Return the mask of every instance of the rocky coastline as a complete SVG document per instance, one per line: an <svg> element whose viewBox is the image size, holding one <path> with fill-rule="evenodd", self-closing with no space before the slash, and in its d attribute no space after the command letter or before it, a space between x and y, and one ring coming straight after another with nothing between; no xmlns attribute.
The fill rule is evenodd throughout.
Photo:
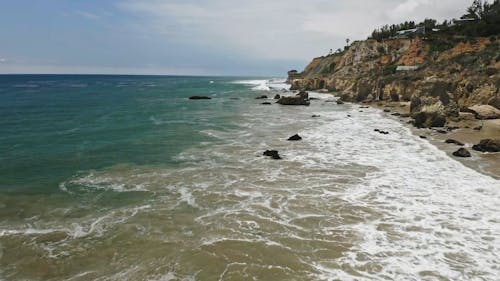
<svg viewBox="0 0 500 281"><path fill-rule="evenodd" d="M332 94L338 98L338 103L350 102L382 109L389 115L413 126L415 134L430 138L434 144L468 166L478 169L500 180L500 155L495 147L500 141L500 39L495 37L459 40L445 50L436 50L436 42L439 38L418 38L401 38L381 40L368 40L355 42L343 52L316 58L301 72L295 70L289 71L287 81L291 86L292 91L313 91ZM492 149L480 149L481 143L494 144ZM459 147L455 143L462 143L464 147ZM446 139L457 141L447 143Z"/></svg>

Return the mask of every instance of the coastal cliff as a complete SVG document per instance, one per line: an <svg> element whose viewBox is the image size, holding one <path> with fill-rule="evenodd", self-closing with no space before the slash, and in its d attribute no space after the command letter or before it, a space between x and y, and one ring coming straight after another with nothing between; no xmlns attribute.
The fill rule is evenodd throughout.
<svg viewBox="0 0 500 281"><path fill-rule="evenodd" d="M410 112L419 127L438 127L443 125L447 118L460 116L460 112L472 112L469 108L475 105L490 105L494 113L491 118L500 117L495 115L500 108L500 39L495 36L470 38L466 39L455 36L430 35L423 36L411 36L411 38L391 38L380 40L369 39L364 41L357 41L343 51L331 55L314 58L301 73L295 71L289 72L288 80L292 90L321 90L331 92L339 96L342 101L363 102L395 101L410 102Z"/></svg>

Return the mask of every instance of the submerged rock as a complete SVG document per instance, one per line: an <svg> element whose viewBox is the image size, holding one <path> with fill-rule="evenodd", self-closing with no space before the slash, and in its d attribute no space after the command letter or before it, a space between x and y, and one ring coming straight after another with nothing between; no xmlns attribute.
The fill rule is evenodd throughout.
<svg viewBox="0 0 500 281"><path fill-rule="evenodd" d="M452 139L447 139L445 142L445 143L450 144L454 144L460 146L464 146L464 144L456 140Z"/></svg>
<svg viewBox="0 0 500 281"><path fill-rule="evenodd" d="M319 115L312 115L312 118L319 118L321 116Z"/></svg>
<svg viewBox="0 0 500 281"><path fill-rule="evenodd" d="M271 103L269 102L264 102L260 104L264 105L271 105Z"/></svg>
<svg viewBox="0 0 500 281"><path fill-rule="evenodd" d="M474 150L482 152L500 152L500 139L483 139L485 140L481 140L479 144L475 145L472 147L473 149Z"/></svg>
<svg viewBox="0 0 500 281"><path fill-rule="evenodd" d="M266 150L263 154L264 156L268 156L272 158L277 160L282 159L279 154L277 150Z"/></svg>
<svg viewBox="0 0 500 281"><path fill-rule="evenodd" d="M263 95L261 96L254 98L256 99L266 99L269 97L267 95Z"/></svg>
<svg viewBox="0 0 500 281"><path fill-rule="evenodd" d="M339 99L335 102L339 105L341 105L345 103L341 100Z"/></svg>
<svg viewBox="0 0 500 281"><path fill-rule="evenodd" d="M274 97L275 100L278 100L282 97L278 94L276 94Z"/></svg>
<svg viewBox="0 0 500 281"><path fill-rule="evenodd" d="M210 100L211 98L212 97L204 96L192 96L188 98L191 100Z"/></svg>
<svg viewBox="0 0 500 281"><path fill-rule="evenodd" d="M301 138L298 134L296 134L294 135L289 138L288 137L288 141L297 141L302 140L302 136Z"/></svg>
<svg viewBox="0 0 500 281"><path fill-rule="evenodd" d="M466 149L464 148L460 148L460 149L454 152L453 151L453 156L458 157L466 158L471 157L471 153Z"/></svg>

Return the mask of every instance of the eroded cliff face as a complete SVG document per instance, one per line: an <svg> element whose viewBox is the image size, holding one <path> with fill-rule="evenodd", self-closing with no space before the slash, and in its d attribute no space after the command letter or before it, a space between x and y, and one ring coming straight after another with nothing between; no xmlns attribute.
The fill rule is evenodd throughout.
<svg viewBox="0 0 500 281"><path fill-rule="evenodd" d="M403 101L412 101L412 112L417 113L423 110L434 110L443 115L450 116L458 115L459 111L476 104L488 104L500 108L499 88L500 84L500 40L495 38L480 38L469 41L459 41L451 45L449 40L443 49L443 42L436 38L430 39L414 38L416 39L394 39L382 41L370 40L354 42L345 53L316 58L300 74L301 79L289 79L293 90L312 90L327 89L338 94L345 101L367 102L380 100ZM418 70L395 71L398 66L403 69L419 66Z"/></svg>

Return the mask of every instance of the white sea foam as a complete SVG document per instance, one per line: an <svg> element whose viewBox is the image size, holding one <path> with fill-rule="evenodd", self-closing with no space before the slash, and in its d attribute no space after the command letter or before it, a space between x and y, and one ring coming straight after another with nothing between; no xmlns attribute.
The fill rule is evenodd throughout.
<svg viewBox="0 0 500 281"><path fill-rule="evenodd" d="M181 280L209 272L216 272L207 280L238 276L242 273L260 272L269 268L288 276L309 280L495 280L500 269L497 264L500 250L500 188L499 181L467 168L424 140L412 135L410 129L372 108L359 112L358 106L324 102L330 95L312 93L311 97L319 97L309 107L301 109L275 106L272 117L258 107L245 107L239 115L242 120L236 124L237 129L204 130L204 134L220 139L215 145L191 147L176 158L186 165L178 168L122 168L79 175L61 185L61 189L72 191L76 188L119 191L140 190L154 191L157 195L145 205L134 208L120 208L86 216L58 227L2 229L0 236L19 235L40 235L58 231L65 231L73 242L113 237L118 226L125 224L138 214L149 212L146 220L133 219L135 234L146 240L150 248L142 249L143 245L124 245L122 251L141 252L144 262L136 266L127 266L127 270L110 273L100 280L128 280L137 276L142 280ZM151 249L175 243L168 253L175 253L176 259L158 261L158 253ZM275 161L261 155L264 149L278 149L284 160ZM300 142L286 142L287 137L298 132L304 139ZM206 254L211 259L206 264L193 261ZM173 267L156 271L158 264L173 263ZM375 128L389 131L389 136L374 132ZM67 253L51 244L56 250L54 254ZM257 256L252 256L252 248L260 249ZM311 118L312 113L319 114L322 118ZM265 257L273 257L270 263Z"/></svg>
<svg viewBox="0 0 500 281"><path fill-rule="evenodd" d="M130 181L130 179L118 176L98 175L92 172L85 175L78 176L67 181L62 182L59 186L60 190L65 192L72 193L74 188L79 189L88 190L92 189L99 190L111 190L117 192L133 192L148 191L143 183L138 183Z"/></svg>
<svg viewBox="0 0 500 281"><path fill-rule="evenodd" d="M235 81L231 83L238 84L251 85L252 87L253 85L252 90L257 90L266 91L270 90L269 86L267 85L268 81L269 80L238 80L240 81Z"/></svg>
<svg viewBox="0 0 500 281"><path fill-rule="evenodd" d="M275 90L284 90L282 89L288 90L290 87L290 85L286 84L284 79L272 79L270 80L244 80L234 81L231 83L240 84L241 84L253 86L251 90L268 91L272 89Z"/></svg>

